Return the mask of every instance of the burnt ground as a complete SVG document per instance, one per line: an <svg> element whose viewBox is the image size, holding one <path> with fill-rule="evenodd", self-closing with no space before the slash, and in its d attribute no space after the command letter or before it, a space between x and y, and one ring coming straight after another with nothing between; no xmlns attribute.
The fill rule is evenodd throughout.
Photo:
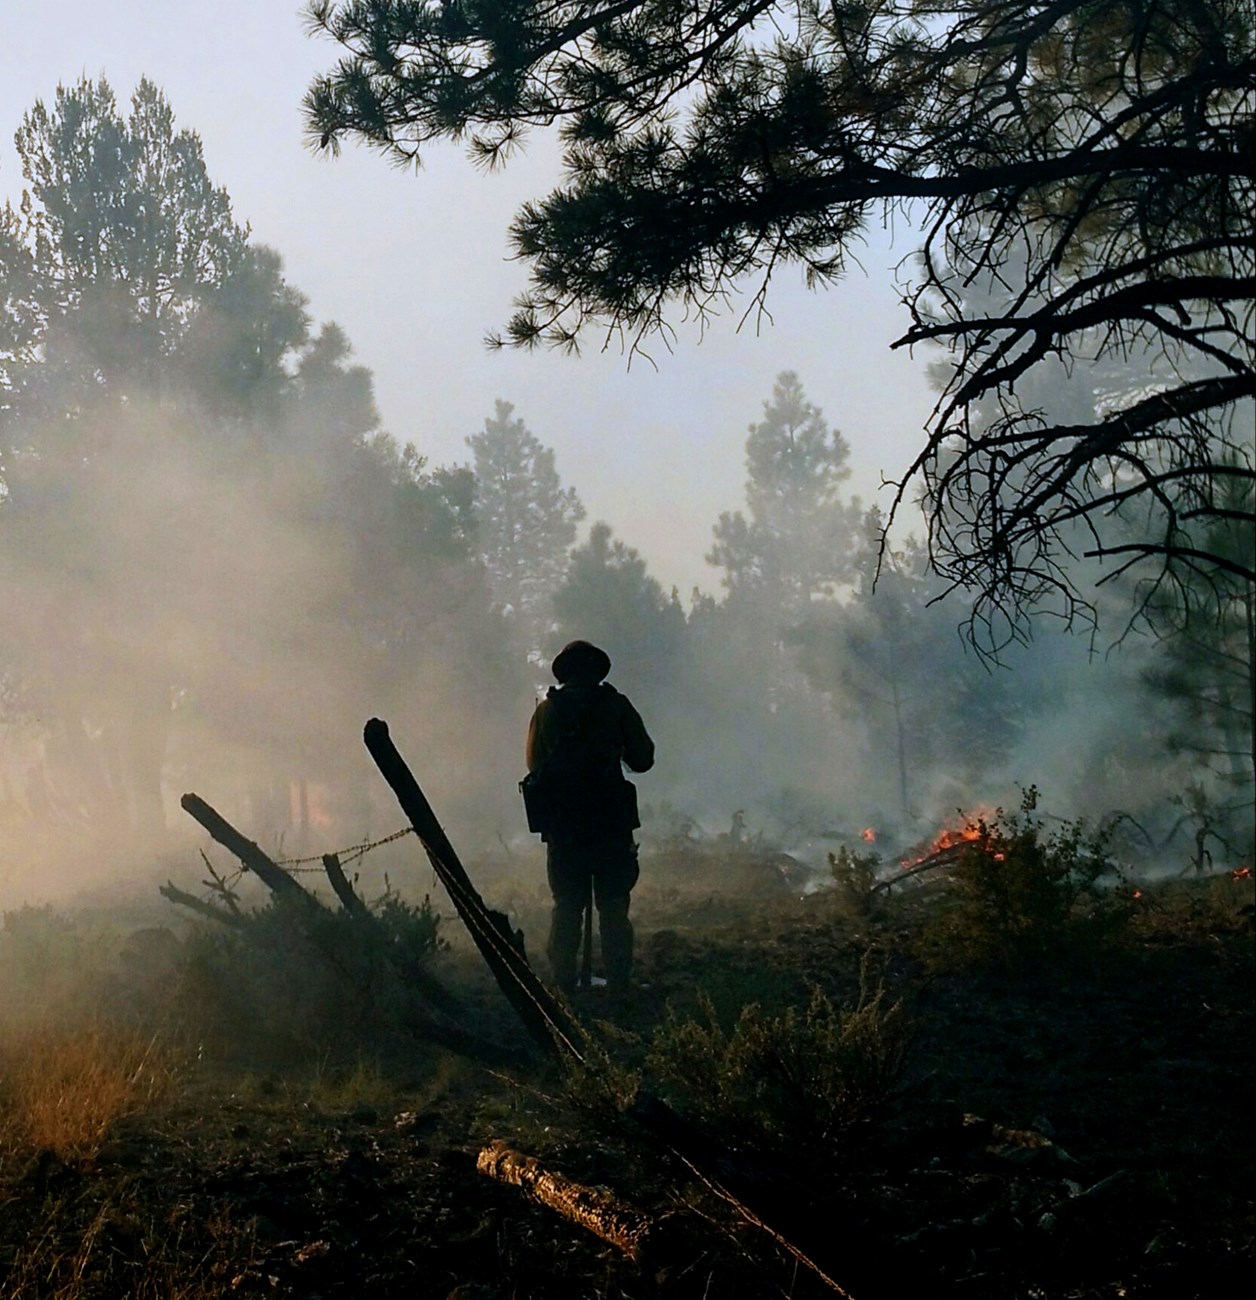
<svg viewBox="0 0 1256 1300"><path fill-rule="evenodd" d="M833 899L642 897L637 910L644 988L620 1003L591 990L576 1007L619 1063L639 1067L648 1035L669 1014L696 1014L703 997L720 1017L753 1000L771 1011L804 1003L815 985L845 1005L855 1000L868 951L890 997L902 999L910 1026L909 1054L893 1096L833 1144L778 1160L754 1150L751 1187L779 1226L857 1300L915 1294L978 1298L1204 1297L1236 1294L1250 1278L1253 1252L1253 935L1242 893L1191 901L1184 887L1152 917L1107 940L1019 969L940 965L921 956L919 908L870 919L841 912ZM0 1164L0 1294L8 1296L400 1296L458 1300L676 1300L835 1294L608 1107L595 1082L566 1081L551 1067L496 1073L425 1047L392 1043L378 1052L269 1061L198 1044L163 1102L117 1122L96 1154L73 1159L26 1151ZM499 1137L576 1180L608 1188L652 1215L673 1215L665 1249L640 1264L474 1169L477 1150ZM508 1010L464 953L451 954L443 967L467 986L479 1026L507 1041L518 1037ZM754 1145L706 1120L735 1162ZM523 915L529 934L543 933L539 914Z"/></svg>

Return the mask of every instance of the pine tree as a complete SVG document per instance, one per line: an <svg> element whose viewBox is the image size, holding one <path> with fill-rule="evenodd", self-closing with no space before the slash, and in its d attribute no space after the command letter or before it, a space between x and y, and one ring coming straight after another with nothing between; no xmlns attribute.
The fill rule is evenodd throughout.
<svg viewBox="0 0 1256 1300"><path fill-rule="evenodd" d="M332 324L313 334L304 296L286 281L278 253L249 243L224 191L209 182L195 133L176 129L170 106L150 81L141 82L124 117L106 82L83 81L28 112L18 136L28 184L21 211L0 214L0 597L0 676L17 679L38 712L52 777L72 818L91 817L95 841L163 829L162 764L173 755L250 799L243 821L258 836L283 831L291 779L346 779L343 742L371 712L384 712L422 743L468 763L462 786L472 798L482 792L519 682L496 649L503 640L472 545L470 473L429 468L415 449L400 447L380 429L368 370L353 363L348 339Z"/></svg>
<svg viewBox="0 0 1256 1300"><path fill-rule="evenodd" d="M483 431L466 439L474 454L476 514L480 548L495 601L515 626L526 651L537 658L553 620L553 597L566 576L569 554L585 511L574 488L562 488L553 452L532 435L509 403L499 400Z"/></svg>
<svg viewBox="0 0 1256 1300"><path fill-rule="evenodd" d="M749 520L740 511L722 515L714 530L715 543L706 560L722 570L730 604L749 604L778 631L801 615L814 599L831 598L840 584L852 581L858 503L845 504L838 492L848 476L849 445L839 432L830 430L821 412L807 400L797 375L787 370L778 376L761 421L751 426L745 447L748 474L746 492Z"/></svg>
<svg viewBox="0 0 1256 1300"><path fill-rule="evenodd" d="M592 526L587 542L572 553L567 580L553 598L557 626L549 644L551 654L567 641L578 637L604 646L613 658L615 680L629 692L656 694L675 681L685 633L685 616L674 591L669 595L649 572L645 561L635 549L614 538L609 525L599 522Z"/></svg>
<svg viewBox="0 0 1256 1300"><path fill-rule="evenodd" d="M993 669L967 650L957 631L958 615L953 607L933 603L941 585L929 572L925 549L912 537L891 552L881 550L883 519L875 506L864 515L855 586L848 600L812 609L795 634L803 670L813 689L829 696L837 713L864 732L866 772L885 789L896 789L899 814L907 826L923 814L931 814L929 780L942 772L968 790L1005 761L1020 737L1026 711L1003 670Z"/></svg>
<svg viewBox="0 0 1256 1300"><path fill-rule="evenodd" d="M1141 605L1144 624L1158 641L1151 666L1144 673L1144 682L1171 707L1176 717L1168 738L1170 750L1189 755L1221 781L1227 803L1250 820L1256 777L1256 584L1230 572L1217 572L1204 565L1178 569L1175 584L1161 583ZM1251 487L1235 474L1222 501L1230 516L1226 521L1210 521L1201 550L1237 560L1256 551L1256 529L1250 521L1254 504Z"/></svg>
<svg viewBox="0 0 1256 1300"><path fill-rule="evenodd" d="M857 259L863 232L909 212L922 234L920 259L903 259L907 330L895 347L934 341L948 349L947 387L900 482L895 509L924 491L930 558L953 586L973 589L969 629L993 650L1029 633L1024 620L1044 604L1066 619L1097 617L1067 557L1079 525L1093 532L1086 549L1152 574L1191 555L1229 465L1256 482L1248 419L1256 385L1251 326L1256 274L1250 215L1256 200L1250 88L1256 71L1256 25L1250 0L886 0L864 3L661 0L527 0L458 4L311 0L312 24L344 47L339 64L312 84L305 104L310 133L325 148L354 137L409 162L435 141L461 141L478 163L505 163L533 129L561 135L564 173L551 192L519 209L510 236L531 277L501 335L508 345L576 348L587 335L616 334L631 348L682 319L703 328L743 290L761 307L782 268L799 267L813 286L835 283ZM1163 356L1159 385L1120 409L1046 414L1017 400L1032 371L1057 373L1095 350L1114 367L1146 345ZM1140 506L1139 529L1109 548L1101 526L1113 504L1113 473L1122 499ZM1004 291L993 312L967 310L964 287L987 279ZM1256 581L1254 559L1216 556L1226 571Z"/></svg>
<svg viewBox="0 0 1256 1300"><path fill-rule="evenodd" d="M35 271L33 301L42 337L41 378L56 381L43 389L62 398L71 386L78 401L104 395L116 401L158 395L167 373L162 363L177 351L200 298L224 283L246 257L247 231L234 220L228 195L209 180L198 135L176 128L169 101L149 79L140 80L124 118L107 81L84 78L70 87L59 87L51 109L40 100L25 116L15 138L26 182L20 218L7 211L6 224L20 235ZM16 387L28 357L11 350L0 356L7 383Z"/></svg>

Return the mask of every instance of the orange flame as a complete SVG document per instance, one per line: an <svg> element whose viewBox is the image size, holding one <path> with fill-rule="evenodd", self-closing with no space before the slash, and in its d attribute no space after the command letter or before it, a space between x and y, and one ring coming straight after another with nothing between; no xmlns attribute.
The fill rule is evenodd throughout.
<svg viewBox="0 0 1256 1300"><path fill-rule="evenodd" d="M978 841L983 837L982 825L988 824L994 815L989 808L980 808L963 816L962 825L944 827L918 856L901 860L900 865L906 868L918 865L939 852L967 843ZM994 855L995 861L1004 861L1004 855L1000 853Z"/></svg>
<svg viewBox="0 0 1256 1300"><path fill-rule="evenodd" d="M1236 869L1232 873L1232 878L1234 881L1252 878L1253 873L1252 867L1244 865Z"/></svg>
<svg viewBox="0 0 1256 1300"><path fill-rule="evenodd" d="M940 832L934 840L930 848L930 853L935 853L962 843L976 841L982 836L979 830L975 825L969 824L961 828L947 828Z"/></svg>
<svg viewBox="0 0 1256 1300"><path fill-rule="evenodd" d="M868 843L874 843L876 840L876 832L874 828L869 827L861 830L861 839Z"/></svg>

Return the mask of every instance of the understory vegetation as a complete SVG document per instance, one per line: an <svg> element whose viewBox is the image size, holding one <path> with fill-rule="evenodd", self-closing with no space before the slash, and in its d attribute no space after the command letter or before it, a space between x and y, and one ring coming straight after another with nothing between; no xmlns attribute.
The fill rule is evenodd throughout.
<svg viewBox="0 0 1256 1300"><path fill-rule="evenodd" d="M239 912L237 925L180 927L173 914L80 917L32 907L5 915L0 941L0 1292L9 1297L270 1295L649 1298L833 1294L798 1256L814 1261L854 1297L894 1296L926 1283L937 1296L1186 1296L1238 1274L1252 1247L1252 1202L1244 1168L1252 1137L1252 878L1245 869L1151 883L1116 874L1109 831L1042 824L1029 794L1020 812L974 821L954 852L888 889L872 854L834 854L835 887L799 896L768 861L759 884L714 891L646 856L635 908L642 989L618 999L598 987L578 993L574 1009L587 1033L585 1067L562 1072L539 1061L493 1070L426 1042L388 975L411 961L441 979L478 1035L526 1054L522 1032L456 925L391 890L374 906L369 960L347 938L351 921L328 913L311 932L276 905ZM666 1251L634 1261L520 1193L476 1174L476 1151L497 1140L665 1225ZM647 1098L658 1097L716 1153L724 1181L766 1204L797 1255L749 1221L639 1120ZM515 878L509 908L535 949L545 929L544 896Z"/></svg>
<svg viewBox="0 0 1256 1300"><path fill-rule="evenodd" d="M1131 918L1134 896L1112 854L1116 823L1090 828L1083 820L1065 821L1051 830L1036 813L1039 792L1032 787L1024 792L1019 812L1007 814L1000 808L989 821L978 818L966 824L950 880L951 887L925 939L933 959L940 963L995 962L1007 967L1044 963L1113 933Z"/></svg>
<svg viewBox="0 0 1256 1300"><path fill-rule="evenodd" d="M286 1054L295 1060L312 1052L351 1052L370 1045L404 1019L409 1009L405 976L448 946L441 933L442 920L427 897L412 905L390 888L361 916L327 910L294 917L290 908L275 905L234 914L230 928L211 926L192 931L180 949L166 954L177 1021L196 1026L199 1039L216 1044L251 1042L272 1056Z"/></svg>

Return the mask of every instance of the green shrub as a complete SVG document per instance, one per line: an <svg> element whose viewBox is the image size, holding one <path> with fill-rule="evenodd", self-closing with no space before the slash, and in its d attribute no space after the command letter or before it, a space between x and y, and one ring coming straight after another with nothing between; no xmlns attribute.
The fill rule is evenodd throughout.
<svg viewBox="0 0 1256 1300"><path fill-rule="evenodd" d="M709 1001L704 1005L704 1021L671 1016L656 1030L647 1055L647 1069L676 1104L716 1127L737 1133L739 1141L766 1151L784 1146L791 1151L810 1154L839 1147L852 1129L876 1116L894 1095L902 1068L908 1034L902 1004L889 998L881 982L869 980L866 970L860 997L854 1008L839 1008L817 987L805 1009L788 1008L778 1016L767 1016L757 1003L744 1007L731 1031L724 1029Z"/></svg>
<svg viewBox="0 0 1256 1300"><path fill-rule="evenodd" d="M426 897L419 905L406 902L390 889L370 906L373 921L368 923L345 912L305 909L283 901L241 916L238 929L200 929L187 941L182 960L182 1006L186 1031L211 1042L281 1059L320 1051L351 1055L385 1035L404 1030L411 1001L406 976L446 946L439 932L440 920Z"/></svg>
<svg viewBox="0 0 1256 1300"><path fill-rule="evenodd" d="M870 919L884 907L885 897L873 893L881 858L877 852L860 852L843 845L828 855L828 862L835 885L834 895L839 909L842 913L863 920Z"/></svg>
<svg viewBox="0 0 1256 1300"><path fill-rule="evenodd" d="M1020 812L1006 815L1000 807L991 819L971 822L951 874L951 887L939 904L940 916L926 931L926 952L936 965L988 962L1021 969L1060 954L1065 948L1107 936L1129 915L1128 899L1100 882L1114 883L1119 875L1109 853L1111 829L1089 830L1083 820L1064 822L1050 832L1036 814L1037 790L1032 786L1024 792Z"/></svg>
<svg viewBox="0 0 1256 1300"><path fill-rule="evenodd" d="M103 987L103 977L115 955L117 937L79 918L60 913L50 906L26 906L4 913L0 919L0 1017L38 1019L47 1013L98 1004Z"/></svg>

